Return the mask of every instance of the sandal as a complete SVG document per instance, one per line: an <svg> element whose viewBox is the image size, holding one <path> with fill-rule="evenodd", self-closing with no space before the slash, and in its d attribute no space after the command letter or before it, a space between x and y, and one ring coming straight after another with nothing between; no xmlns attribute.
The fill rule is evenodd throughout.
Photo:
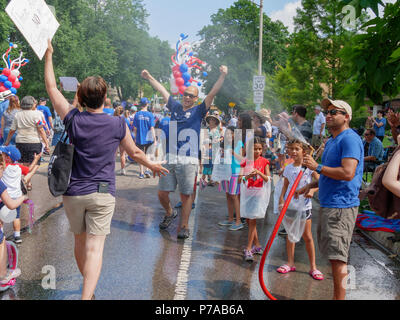
<svg viewBox="0 0 400 320"><path fill-rule="evenodd" d="M278 268L277 267L277 272L284 274L291 272L292 272L296 271L296 267L295 266L291 267L289 265L285 264L283 265Z"/></svg>
<svg viewBox="0 0 400 320"><path fill-rule="evenodd" d="M313 279L318 280L324 280L324 276L323 275L320 271L316 269L317 270L310 271L309 274Z"/></svg>
<svg viewBox="0 0 400 320"><path fill-rule="evenodd" d="M32 191L32 183L29 182L26 186L27 191Z"/></svg>

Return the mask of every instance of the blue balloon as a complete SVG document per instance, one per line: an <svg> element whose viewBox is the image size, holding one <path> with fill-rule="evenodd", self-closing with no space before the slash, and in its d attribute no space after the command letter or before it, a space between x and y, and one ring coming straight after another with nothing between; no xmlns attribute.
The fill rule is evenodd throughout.
<svg viewBox="0 0 400 320"><path fill-rule="evenodd" d="M1 75L0 78L0 82L4 82L8 80L8 77L4 75Z"/></svg>
<svg viewBox="0 0 400 320"><path fill-rule="evenodd" d="M5 81L4 84L4 86L8 89L12 88L12 83L9 81Z"/></svg>
<svg viewBox="0 0 400 320"><path fill-rule="evenodd" d="M199 82L196 84L200 87L202 84L203 83Z"/></svg>
<svg viewBox="0 0 400 320"><path fill-rule="evenodd" d="M203 72L203 76L206 77L208 76L208 73L207 72Z"/></svg>
<svg viewBox="0 0 400 320"><path fill-rule="evenodd" d="M191 85L191 83L190 82L186 82L184 85L187 87L190 87Z"/></svg>
<svg viewBox="0 0 400 320"><path fill-rule="evenodd" d="M12 47L13 47L13 43L9 43L9 46Z"/></svg>
<svg viewBox="0 0 400 320"><path fill-rule="evenodd" d="M23 79L22 75L21 77L18 78L20 82L21 81L23 80Z"/></svg>
<svg viewBox="0 0 400 320"><path fill-rule="evenodd" d="M188 70L188 66L186 64L182 64L180 67L181 74L182 73L186 73Z"/></svg>
<svg viewBox="0 0 400 320"><path fill-rule="evenodd" d="M191 75L187 72L186 72L182 74L182 78L183 78L185 82L187 82L191 79Z"/></svg>
<svg viewBox="0 0 400 320"><path fill-rule="evenodd" d="M12 87L10 90L12 93L12 94L16 94L17 93L17 89L16 89Z"/></svg>
<svg viewBox="0 0 400 320"><path fill-rule="evenodd" d="M182 37L185 37L185 35L186 34L182 33L181 32L180 37L184 38Z"/></svg>

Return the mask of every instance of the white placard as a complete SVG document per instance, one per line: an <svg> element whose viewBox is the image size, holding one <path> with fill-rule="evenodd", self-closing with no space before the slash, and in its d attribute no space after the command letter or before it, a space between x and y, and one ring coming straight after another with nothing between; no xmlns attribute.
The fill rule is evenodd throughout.
<svg viewBox="0 0 400 320"><path fill-rule="evenodd" d="M75 77L60 77L60 81L63 89L64 91L75 92L77 91L78 81Z"/></svg>
<svg viewBox="0 0 400 320"><path fill-rule="evenodd" d="M254 76L253 79L253 91L264 91L265 87L265 76Z"/></svg>
<svg viewBox="0 0 400 320"><path fill-rule="evenodd" d="M6 12L28 42L41 61L48 47L48 39L52 39L57 30L60 25L44 0L12 0L5 9Z"/></svg>
<svg viewBox="0 0 400 320"><path fill-rule="evenodd" d="M253 103L256 104L262 104L264 101L264 95L263 91L254 91L253 94Z"/></svg>

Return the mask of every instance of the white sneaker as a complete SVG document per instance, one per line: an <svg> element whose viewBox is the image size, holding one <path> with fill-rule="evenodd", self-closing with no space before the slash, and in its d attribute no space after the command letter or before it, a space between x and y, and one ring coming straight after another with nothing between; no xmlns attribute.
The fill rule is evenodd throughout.
<svg viewBox="0 0 400 320"><path fill-rule="evenodd" d="M125 175L124 176L126 175L126 170L125 169L121 169L121 175Z"/></svg>

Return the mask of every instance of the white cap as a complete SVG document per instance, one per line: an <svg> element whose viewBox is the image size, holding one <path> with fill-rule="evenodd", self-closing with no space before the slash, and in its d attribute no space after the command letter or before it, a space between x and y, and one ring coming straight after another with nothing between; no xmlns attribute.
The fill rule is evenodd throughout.
<svg viewBox="0 0 400 320"><path fill-rule="evenodd" d="M327 98L325 99L323 99L321 103L322 107L326 110L330 105L332 105L337 108L340 109L344 110L349 116L350 120L352 119L352 109L350 105L346 102L341 100L331 100Z"/></svg>

